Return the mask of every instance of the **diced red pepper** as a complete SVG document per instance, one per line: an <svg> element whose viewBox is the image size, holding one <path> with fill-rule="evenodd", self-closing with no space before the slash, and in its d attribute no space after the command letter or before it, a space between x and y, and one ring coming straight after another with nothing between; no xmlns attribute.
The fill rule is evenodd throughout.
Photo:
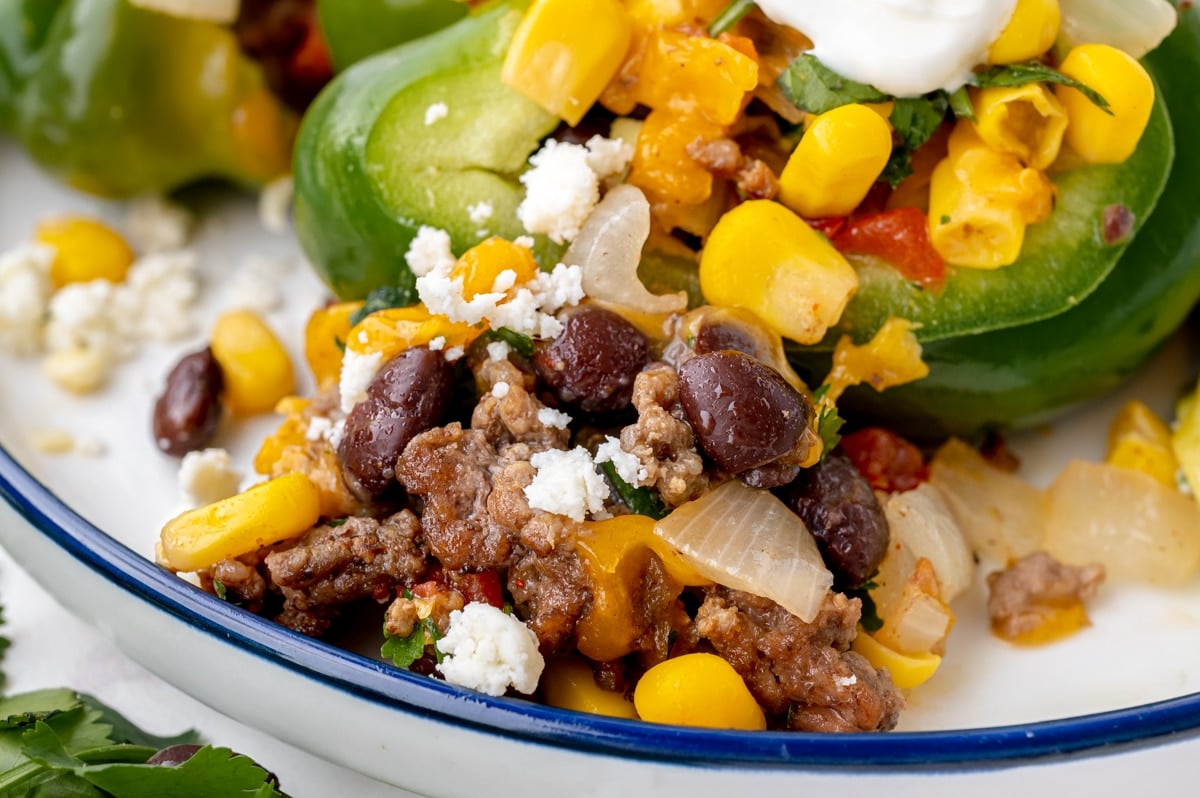
<svg viewBox="0 0 1200 798"><path fill-rule="evenodd" d="M875 489L891 492L912 490L928 479L928 470L921 452L915 445L886 429L875 427L868 427L842 438L840 445L842 451L854 464L859 471Z"/></svg>
<svg viewBox="0 0 1200 798"><path fill-rule="evenodd" d="M498 608L503 607L503 593L498 574L494 571L485 571L478 573L469 573L453 574L451 581L453 587L461 593L468 602L486 603Z"/></svg>
<svg viewBox="0 0 1200 798"><path fill-rule="evenodd" d="M288 59L286 70L290 79L300 85L318 89L330 80L333 74L332 58L316 17L316 11L312 10L308 18L304 35Z"/></svg>
<svg viewBox="0 0 1200 798"><path fill-rule="evenodd" d="M936 291L943 285L946 277L946 264L931 244L928 233L928 216L918 208L904 207L892 210L851 217L832 240L836 248L844 253L876 256L885 260L897 269L904 277Z"/></svg>
<svg viewBox="0 0 1200 798"><path fill-rule="evenodd" d="M839 216L835 217L824 217L812 219L805 219L806 223L815 230L821 233L833 242L836 237L847 225L847 217Z"/></svg>

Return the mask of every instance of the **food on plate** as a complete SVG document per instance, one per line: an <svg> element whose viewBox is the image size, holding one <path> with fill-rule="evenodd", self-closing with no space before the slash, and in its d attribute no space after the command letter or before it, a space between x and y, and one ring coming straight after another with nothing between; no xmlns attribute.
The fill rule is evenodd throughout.
<svg viewBox="0 0 1200 798"><path fill-rule="evenodd" d="M1196 13L1149 0L1134 33L1096 23L1109 3L988 0L939 5L627 0L504 0L483 4L320 5L338 75L306 111L294 152L296 236L334 295L303 330L303 353L316 390L302 397L284 343L255 313L236 309L218 318L206 348L184 356L169 376L153 417L160 449L187 457L188 484L212 500L166 523L158 560L226 600L308 635L327 636L365 612L382 625L381 657L399 667L493 695L524 694L561 706L658 722L752 730L877 731L895 727L908 691L935 677L957 621L953 605L989 570L996 633L1019 643L1054 641L1087 625L1085 606L1102 580L1181 584L1200 572L1200 509L1175 478L1194 471L1194 405L1185 403L1174 435L1146 407L1130 406L1116 421L1106 463L1072 462L1048 488L1030 485L957 437L1040 418L1109 385L1175 328L1198 295L1194 218L1177 207L1197 174L1195 153L1174 151L1193 106L1176 72L1196 71ZM223 407L239 418L274 411L283 418L253 459L262 481L236 494L227 456L207 448ZM422 14L423 26L380 38L353 34L381 14ZM942 387L973 374L975 397ZM70 259L48 234L42 259Z"/></svg>
<svg viewBox="0 0 1200 798"><path fill-rule="evenodd" d="M187 4L121 0L4 0L0 10L0 129L12 135L39 163L79 189L114 197L169 190L212 176L256 186L287 172L296 119L269 86L263 65L280 61L279 42L263 41L248 2L240 33L230 25L235 19L184 10L237 11L237 3ZM278 87L290 96L297 80ZM328 75L310 79L322 84ZM301 72L297 64L287 76ZM240 44L255 52L253 59Z"/></svg>

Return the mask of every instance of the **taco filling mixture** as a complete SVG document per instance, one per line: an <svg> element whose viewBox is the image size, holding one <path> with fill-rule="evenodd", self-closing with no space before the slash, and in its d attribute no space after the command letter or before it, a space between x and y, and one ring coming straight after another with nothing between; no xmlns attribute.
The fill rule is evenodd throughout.
<svg viewBox="0 0 1200 798"><path fill-rule="evenodd" d="M257 185L281 177L294 130L294 226L305 253L332 293L302 333L313 389L299 396L296 370L280 337L251 309L218 317L207 345L177 361L153 410L154 435L201 502L163 527L157 560L223 599L307 635L332 638L365 614L381 622L380 657L397 667L493 695L521 695L570 709L656 722L751 730L876 731L896 726L906 694L934 676L952 639L954 599L985 579L993 632L1015 644L1051 643L1088 625L1085 604L1107 580L1180 584L1200 571L1200 404L1184 400L1174 428L1138 402L1115 418L1105 463L1074 462L1046 489L1022 481L997 431L1037 423L1116 385L1181 323L1200 293L1191 196L1200 156L1174 148L1196 112L1180 62L1197 67L1195 12L1161 0L979 0L816 2L700 0L553 0L387 4L235 3L199 14L171 3L79 0L28 11L30 39L10 41L0 77L0 122L35 156L82 188L118 196L169 190L205 175ZM225 52L226 81L184 120L205 146L160 149L132 120L108 119L109 136L62 148L52 55L88 33L65 23L71 9L109 21L119 37L191 44L160 55L186 72L188 54ZM78 219L44 225L7 273L37 282L51 321L78 291L118 298L144 263L114 230ZM252 463L262 480L242 491L225 452L207 448L221 420L273 412L282 418ZM68 335L55 380L82 394L104 379L84 369L90 339ZM0 333L36 352L41 322L0 308ZM144 169L114 171L111 153L136 141Z"/></svg>

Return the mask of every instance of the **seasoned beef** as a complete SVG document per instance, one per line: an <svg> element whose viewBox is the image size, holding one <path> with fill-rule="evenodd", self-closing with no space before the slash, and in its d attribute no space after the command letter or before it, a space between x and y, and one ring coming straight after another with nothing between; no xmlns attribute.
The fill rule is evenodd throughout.
<svg viewBox="0 0 1200 798"><path fill-rule="evenodd" d="M874 574L886 553L889 540L889 530L886 517L870 485L848 458L839 453L832 453L816 466L801 470L796 480L781 491L783 499L804 522L815 537L824 560L835 576L835 584L848 588L863 584Z"/></svg>
<svg viewBox="0 0 1200 798"><path fill-rule="evenodd" d="M1054 613L1066 607L1092 598L1105 578L1105 567L1100 564L1091 564L1080 567L1062 564L1043 550L1028 555L1012 564L1004 571L988 574L987 581L989 590L988 611L993 628L1002 636L1011 639L1036 629Z"/></svg>
<svg viewBox="0 0 1200 798"><path fill-rule="evenodd" d="M323 634L339 606L369 598L382 602L389 600L397 588L419 576L426 566L426 558L418 537L418 519L407 509L379 522L368 518L349 518L340 526L321 525L297 539L280 544L264 557L264 563L269 580L281 591L284 603L278 622L308 634Z"/></svg>
<svg viewBox="0 0 1200 798"><path fill-rule="evenodd" d="M695 632L733 665L767 713L781 719L788 728L807 731L870 731L894 729L904 699L885 672L876 671L863 657L849 650L860 614L860 602L838 593L830 593L815 620L808 624L768 599L719 587L708 590L695 618Z"/></svg>
<svg viewBox="0 0 1200 798"><path fill-rule="evenodd" d="M637 457L647 476L640 484L656 488L665 503L673 507L698 497L707 489L709 482L690 427L683 419L679 404L678 375L670 366L661 363L650 365L638 375L634 383L633 402L639 413L638 421L621 431L621 448Z"/></svg>
<svg viewBox="0 0 1200 798"><path fill-rule="evenodd" d="M471 429L482 431L490 444L498 450L512 443L527 443L533 452L566 448L569 437L568 430L547 426L537 415L546 407L531 392L532 380L509 361L482 360L475 368L476 381L480 388L480 398L472 414ZM507 387L500 391L505 395L498 397L492 391L501 382Z"/></svg>
<svg viewBox="0 0 1200 798"><path fill-rule="evenodd" d="M259 612L263 608L267 593L267 582L259 568L261 557L255 553L236 559L230 559L219 562L213 566L205 576L210 584L220 583L226 599L253 612Z"/></svg>
<svg viewBox="0 0 1200 798"><path fill-rule="evenodd" d="M576 625L590 599L583 567L573 548L573 541L568 541L546 555L527 550L509 571L508 586L518 616L526 620L537 636L542 650L547 653L570 651L573 647L573 637Z"/></svg>

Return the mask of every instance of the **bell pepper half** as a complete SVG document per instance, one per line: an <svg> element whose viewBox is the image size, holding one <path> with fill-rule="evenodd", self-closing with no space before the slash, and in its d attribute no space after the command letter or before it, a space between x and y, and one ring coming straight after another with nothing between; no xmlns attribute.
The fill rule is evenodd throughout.
<svg viewBox="0 0 1200 798"><path fill-rule="evenodd" d="M249 184L260 184L287 171L295 119L268 90L258 65L242 53L233 30L212 23L179 18L134 7L125 0L0 0L0 129L9 133L44 167L79 189L112 197L166 191L202 178L217 177Z"/></svg>
<svg viewBox="0 0 1200 798"><path fill-rule="evenodd" d="M469 7L465 0L318 0L318 11L321 28L330 51L335 69L341 71L373 54L432 33L457 21L467 15Z"/></svg>

